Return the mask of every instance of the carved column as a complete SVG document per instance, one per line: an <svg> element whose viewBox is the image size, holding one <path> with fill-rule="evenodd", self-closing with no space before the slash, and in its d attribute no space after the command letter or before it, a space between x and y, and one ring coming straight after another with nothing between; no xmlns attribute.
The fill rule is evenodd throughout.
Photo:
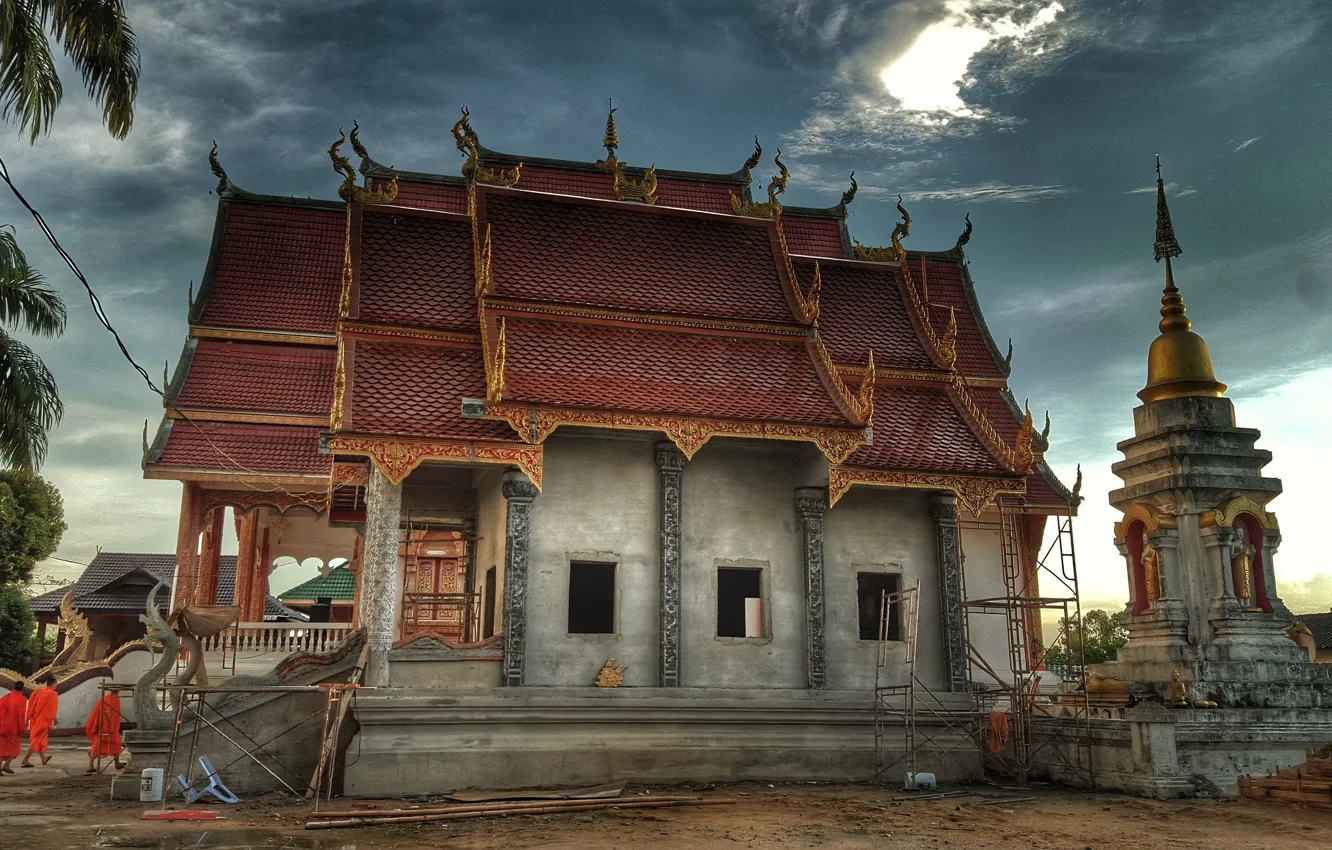
<svg viewBox="0 0 1332 850"><path fill-rule="evenodd" d="M820 488L796 488L795 493L796 507L802 526L802 563L805 582L806 624L807 688L822 689L826 687L825 581L824 572L824 516L828 503L827 490Z"/></svg>
<svg viewBox="0 0 1332 850"><path fill-rule="evenodd" d="M953 494L935 495L931 500L931 516L935 526L941 614L941 634L944 652L945 678L951 692L965 692L969 686L965 642L965 627L956 498Z"/></svg>
<svg viewBox="0 0 1332 850"><path fill-rule="evenodd" d="M527 618L526 614L530 548L531 509L538 490L522 472L511 470L503 474L502 492L507 501L504 589L503 630L503 647L504 651L503 684L507 686L521 686L524 682L524 666Z"/></svg>
<svg viewBox="0 0 1332 850"><path fill-rule="evenodd" d="M685 456L672 442L662 442L655 445L655 456L660 482L660 521L659 682L662 687L678 687L680 683L680 658L681 542L683 468L686 462Z"/></svg>
<svg viewBox="0 0 1332 850"><path fill-rule="evenodd" d="M358 531L355 539L352 556L347 566L354 578L352 622L352 628L360 628L360 622L361 592L364 536Z"/></svg>
<svg viewBox="0 0 1332 850"><path fill-rule="evenodd" d="M258 508L253 511L256 515L255 554L255 572L250 587L250 594L246 603L251 621L262 621L268 595L270 574L273 568L269 555L270 551L269 545L270 529L262 525L263 516L259 512L268 509Z"/></svg>
<svg viewBox="0 0 1332 850"><path fill-rule="evenodd" d="M378 468L372 465L369 471L366 495L365 543L361 582L361 626L366 629L369 652L367 682L370 686L385 687L389 685L388 653L394 642L395 611L398 598L397 574L402 494L402 486L391 482Z"/></svg>
<svg viewBox="0 0 1332 850"><path fill-rule="evenodd" d="M184 482L178 532L178 540L176 553L177 573L173 599L173 609L182 607L192 601L198 578L198 543L200 519L199 514L199 486L191 482Z"/></svg>
<svg viewBox="0 0 1332 850"><path fill-rule="evenodd" d="M256 581L260 581L256 542L258 527L258 512L256 508L247 512L233 511L238 544L238 549L235 591L233 597L233 604L242 608L238 619L242 622L262 621L262 609L258 618L253 617L251 602L253 585Z"/></svg>

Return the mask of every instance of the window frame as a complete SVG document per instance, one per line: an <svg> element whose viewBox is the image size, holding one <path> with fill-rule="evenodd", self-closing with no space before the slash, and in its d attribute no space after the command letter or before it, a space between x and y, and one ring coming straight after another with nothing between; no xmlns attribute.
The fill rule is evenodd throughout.
<svg viewBox="0 0 1332 850"><path fill-rule="evenodd" d="M615 637L619 636L620 620L619 614L621 587L620 562L610 559L576 556L568 558L565 585L565 624L567 637L588 638L600 638ZM610 611L610 631L570 631L571 624L573 593L573 575L577 566L585 566L609 568L611 578Z"/></svg>
<svg viewBox="0 0 1332 850"><path fill-rule="evenodd" d="M766 561L746 559L715 559L713 567L713 639L721 643L744 644L755 644L770 643L773 639L770 597L770 564ZM721 578L721 570L744 570L758 573L759 578L760 620L760 636L751 637L720 634Z"/></svg>
<svg viewBox="0 0 1332 850"><path fill-rule="evenodd" d="M882 610L875 619L875 633L873 637L865 637L863 629L863 613L861 607L863 600L875 598L863 596L862 578L892 579L894 586L888 594L900 594L903 589L903 575L901 571L884 567L868 568L856 566L856 584L857 638L859 642L870 642L877 643L879 640L877 622L881 622ZM890 603L889 632L887 642L899 643L904 640L903 631L901 601ZM893 626L896 626L896 636L893 635ZM882 598L882 589L878 598Z"/></svg>

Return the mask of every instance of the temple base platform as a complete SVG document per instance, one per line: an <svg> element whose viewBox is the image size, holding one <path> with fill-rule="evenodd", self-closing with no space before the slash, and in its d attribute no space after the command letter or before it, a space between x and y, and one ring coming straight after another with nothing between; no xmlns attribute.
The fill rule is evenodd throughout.
<svg viewBox="0 0 1332 850"><path fill-rule="evenodd" d="M586 688L519 687L469 691L385 689L359 694L354 707L360 733L351 745L345 776L345 794L356 798L444 793L464 789L504 789L590 785L624 780L643 783L725 782L752 780L789 781L871 781L876 776L873 696L863 691L832 691L684 688ZM955 749L951 756L974 772L980 756L973 738L932 728L930 732ZM889 761L904 751L901 725L887 730ZM941 781L962 779L966 773L946 758L936 771ZM970 696L956 695L956 711L975 710ZM907 769L904 762L893 769L898 783Z"/></svg>
<svg viewBox="0 0 1332 850"><path fill-rule="evenodd" d="M1256 708L1174 709L1152 703L1105 713L1090 721L1092 766L1096 788L1162 799L1210 795L1235 796L1238 776L1272 776L1280 769L1304 762L1308 751L1332 742L1332 710L1300 708ZM1056 736L1060 724L1079 721L1045 718L1033 724L1033 746L1037 751L1032 777L1055 782L1073 782L1079 779L1066 765L1076 762L1072 736Z"/></svg>

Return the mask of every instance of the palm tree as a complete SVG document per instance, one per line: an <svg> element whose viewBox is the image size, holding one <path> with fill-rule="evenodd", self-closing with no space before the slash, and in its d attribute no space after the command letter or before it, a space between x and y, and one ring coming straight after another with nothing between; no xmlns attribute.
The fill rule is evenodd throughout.
<svg viewBox="0 0 1332 850"><path fill-rule="evenodd" d="M102 106L104 124L113 137L123 140L131 128L140 72L137 39L125 15L123 0L0 0L0 120L16 122L32 144L49 130L63 91L47 35L58 44L80 75L90 97ZM46 458L47 432L59 422L64 412L53 376L35 353L4 330L23 328L38 336L55 337L65 329L66 311L59 294L50 288L41 274L29 265L12 232L0 229L0 463L35 471Z"/></svg>
<svg viewBox="0 0 1332 850"><path fill-rule="evenodd" d="M60 421L64 411L53 376L37 355L28 346L11 336L4 328L24 328L30 333L47 337L56 336L65 329L66 311L60 295L48 286L42 274L29 265L12 232L0 228L0 459L9 467L37 471L46 456L48 431Z"/></svg>
<svg viewBox="0 0 1332 850"><path fill-rule="evenodd" d="M21 132L26 131L31 142L50 129L52 118L63 92L48 40L48 33L54 37L81 76L90 97L102 105L104 122L113 137L123 139L131 129L139 76L139 57L136 37L125 16L123 0L0 0L0 118L17 121Z"/></svg>

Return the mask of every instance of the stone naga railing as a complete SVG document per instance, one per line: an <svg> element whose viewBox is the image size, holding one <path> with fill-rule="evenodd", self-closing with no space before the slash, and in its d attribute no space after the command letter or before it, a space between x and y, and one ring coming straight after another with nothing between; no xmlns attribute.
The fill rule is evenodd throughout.
<svg viewBox="0 0 1332 850"><path fill-rule="evenodd" d="M240 622L215 635L201 640L204 652L221 653L223 669L235 670L237 660L246 656L287 655L294 653L320 653L332 649L354 629L351 623L278 623Z"/></svg>

